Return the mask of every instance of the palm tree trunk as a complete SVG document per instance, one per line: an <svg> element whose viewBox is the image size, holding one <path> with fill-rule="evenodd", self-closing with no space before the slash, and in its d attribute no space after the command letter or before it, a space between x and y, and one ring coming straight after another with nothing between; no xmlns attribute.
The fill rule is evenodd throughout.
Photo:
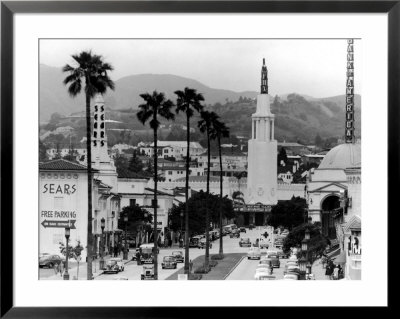
<svg viewBox="0 0 400 319"><path fill-rule="evenodd" d="M209 266L209 215L208 204L209 194L210 174L210 135L208 130L207 128L207 133L208 161L207 173L206 200L205 206L206 210L206 214L205 219L206 225L205 229L206 237L205 260L204 265L207 270Z"/></svg>
<svg viewBox="0 0 400 319"><path fill-rule="evenodd" d="M220 172L220 195L219 210L220 230L220 241L219 254L223 254L223 245L222 226L222 206L223 186L223 177L222 164L222 160L221 143L219 135L218 138L218 146L219 152Z"/></svg>
<svg viewBox="0 0 400 319"><path fill-rule="evenodd" d="M157 143L157 129L154 129L154 205L154 231L153 229L154 236L153 234L154 242L154 276L155 280L158 280L158 239L157 218L157 205L158 207L157 198L157 187L158 173L157 160L158 156ZM155 123L157 119L157 112L156 113L155 111L153 116Z"/></svg>
<svg viewBox="0 0 400 319"><path fill-rule="evenodd" d="M87 237L87 280L92 280L93 275L92 272L92 259L93 251L92 216L92 180L91 149L91 125L90 102L90 98L89 94L86 94L86 135L87 139L86 143L87 153L87 164L88 186L88 219L87 232L88 230ZM88 85L88 82L85 83Z"/></svg>
<svg viewBox="0 0 400 319"><path fill-rule="evenodd" d="M188 114L187 116L187 144L186 165L186 171L185 204L185 259L184 272L185 274L189 274L189 214L188 204L189 196L189 172L190 154L189 150L190 142L190 120Z"/></svg>

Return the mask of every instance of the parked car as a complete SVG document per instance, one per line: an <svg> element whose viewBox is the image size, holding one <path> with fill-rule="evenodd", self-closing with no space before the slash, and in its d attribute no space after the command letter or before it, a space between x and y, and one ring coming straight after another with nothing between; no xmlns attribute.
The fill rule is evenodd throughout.
<svg viewBox="0 0 400 319"><path fill-rule="evenodd" d="M117 273L124 270L123 263L121 258L112 258L108 260L107 259L103 272L106 273Z"/></svg>
<svg viewBox="0 0 400 319"><path fill-rule="evenodd" d="M154 264L149 264L147 265L143 265L142 273L141 276L141 280L154 279Z"/></svg>
<svg viewBox="0 0 400 319"><path fill-rule="evenodd" d="M184 258L183 253L182 251L172 251L172 255L175 259L177 263L178 262L183 263L184 262Z"/></svg>
<svg viewBox="0 0 400 319"><path fill-rule="evenodd" d="M166 269L167 268L172 269L176 269L177 267L177 262L174 256L170 255L172 256L164 256L163 259L162 264L161 262L162 269Z"/></svg>
<svg viewBox="0 0 400 319"><path fill-rule="evenodd" d="M251 243L250 238L241 238L239 242L239 246L242 247L251 247Z"/></svg>
<svg viewBox="0 0 400 319"><path fill-rule="evenodd" d="M232 232L230 234L230 238L238 238L240 237L240 233L239 230L232 230Z"/></svg>
<svg viewBox="0 0 400 319"><path fill-rule="evenodd" d="M198 246L196 246L200 249L201 247L201 249L205 249L206 245L206 238L201 238L198 243ZM209 243L209 248L212 248L212 244L210 240Z"/></svg>
<svg viewBox="0 0 400 319"><path fill-rule="evenodd" d="M39 268L44 267L53 268L55 264L59 265L63 260L59 255L53 254L54 255L47 254L49 255L43 255L39 260Z"/></svg>
<svg viewBox="0 0 400 319"><path fill-rule="evenodd" d="M242 232L246 233L246 228L245 227L241 227L240 226L239 231Z"/></svg>
<svg viewBox="0 0 400 319"><path fill-rule="evenodd" d="M250 248L247 254L247 258L250 260L251 259L256 259L260 260L261 258L261 252L259 248L254 247L250 247Z"/></svg>

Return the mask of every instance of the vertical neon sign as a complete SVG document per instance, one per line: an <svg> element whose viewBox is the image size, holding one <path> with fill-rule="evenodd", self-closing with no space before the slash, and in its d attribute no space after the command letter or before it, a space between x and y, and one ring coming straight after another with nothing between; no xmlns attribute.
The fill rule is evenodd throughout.
<svg viewBox="0 0 400 319"><path fill-rule="evenodd" d="M346 115L345 138L345 143L354 143L354 46L353 48L354 43L353 39L346 40L348 44L347 51L347 65L346 96Z"/></svg>

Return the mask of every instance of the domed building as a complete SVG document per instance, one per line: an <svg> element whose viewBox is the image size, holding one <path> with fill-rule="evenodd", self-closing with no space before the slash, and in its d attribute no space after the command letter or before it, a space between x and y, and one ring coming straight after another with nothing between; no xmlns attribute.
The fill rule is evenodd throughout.
<svg viewBox="0 0 400 319"><path fill-rule="evenodd" d="M317 169L309 176L309 180L307 184L308 195L309 215L313 222L321 222L322 230L323 234L329 237L333 249L330 255L336 261L346 265L346 275L352 279L360 279L361 263L361 145L358 143L347 143L336 146L329 151Z"/></svg>

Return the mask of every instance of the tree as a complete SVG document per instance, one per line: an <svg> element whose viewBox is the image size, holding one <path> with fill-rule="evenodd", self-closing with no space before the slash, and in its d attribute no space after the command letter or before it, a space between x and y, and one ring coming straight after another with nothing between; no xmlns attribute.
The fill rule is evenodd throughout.
<svg viewBox="0 0 400 319"><path fill-rule="evenodd" d="M139 158L138 159L137 155L135 150L132 155L132 157L129 163L128 169L132 172L137 173L141 173L143 170L143 165Z"/></svg>
<svg viewBox="0 0 400 319"><path fill-rule="evenodd" d="M137 205L123 207L120 214L121 218L118 220L118 229L125 229L125 225L126 226L127 232L135 234L138 238L138 232L137 231L139 227L140 233L144 230L145 231L151 230L151 226L149 229L145 228L148 224L152 222L153 218L151 214L145 209L136 204ZM122 217L128 215L128 221L126 225ZM140 240L136 240L136 244L137 246Z"/></svg>
<svg viewBox="0 0 400 319"><path fill-rule="evenodd" d="M185 113L186 117L186 125L187 131L186 137L187 143L186 166L185 203L185 258L184 273L189 275L189 236L188 238L189 230L189 214L188 205L189 193L188 195L189 187L189 182L190 150L190 119L194 114L194 112L201 112L203 108L200 102L205 100L204 99L203 95L199 93L194 89L186 87L183 91L179 90L174 92L177 96L177 104L176 113L179 114L179 112Z"/></svg>
<svg viewBox="0 0 400 319"><path fill-rule="evenodd" d="M221 200L220 201L219 195L209 194L201 190L200 192L194 194L189 200L188 204L190 212L189 217L189 237L196 234L201 234L205 232L205 228L204 218L206 211L204 203L207 201L210 214L210 222L218 222L219 218L219 208ZM180 203L179 205L175 205L170 209L169 213L171 224L171 230L177 231L181 229L181 219L185 211L185 203ZM225 196L222 201L222 213L224 217L229 219L235 216L232 200Z"/></svg>
<svg viewBox="0 0 400 319"><path fill-rule="evenodd" d="M87 254L87 280L92 280L92 263L93 245L92 222L92 178L91 135L91 112L90 103L92 98L97 94L104 94L108 88L114 90L114 82L108 77L108 72L114 69L109 63L105 63L102 57L94 54L90 51L83 51L76 55L71 55L76 66L72 66L67 64L63 67L62 71L70 74L63 80L64 85L68 85L68 92L71 97L75 97L82 91L82 79L85 81L84 86L86 109L86 138L87 160L88 188L88 222L87 243L88 247Z"/></svg>
<svg viewBox="0 0 400 319"><path fill-rule="evenodd" d="M310 239L308 243L308 260L312 263L323 255L327 246L330 243L328 238L324 236L321 232L321 228L318 224L304 223L296 227L291 230L285 239L283 243L283 252L288 253L292 247L301 248L301 244L304 238L306 229L308 229L310 233ZM305 252L300 251L297 257L299 258L303 256L306 257Z"/></svg>
<svg viewBox="0 0 400 319"><path fill-rule="evenodd" d="M307 205L305 199L300 197L292 197L291 200L282 201L278 201L277 205L272 208L270 216L268 220L268 224L274 226L275 228L281 226L291 229L303 223L304 221Z"/></svg>
<svg viewBox="0 0 400 319"><path fill-rule="evenodd" d="M219 156L220 172L220 216L219 225L220 223L220 234L224 233L223 232L222 225L222 208L223 186L223 177L222 158L222 154L221 139L225 137L229 137L229 129L224 123L217 120L214 124L214 128L217 141L218 145ZM223 254L223 236L220 236L220 241L219 254Z"/></svg>
<svg viewBox="0 0 400 319"><path fill-rule="evenodd" d="M47 149L46 145L40 140L39 141L39 162L44 162L48 160Z"/></svg>
<svg viewBox="0 0 400 319"><path fill-rule="evenodd" d="M243 193L240 191L234 191L232 194L232 198L234 202L242 204L245 204Z"/></svg>
<svg viewBox="0 0 400 319"><path fill-rule="evenodd" d="M138 106L140 110L137 114L138 120L144 125L148 120L150 126L153 131L153 139L154 145L153 149L154 167L154 200L153 204L154 210L154 248L156 252L158 249L157 210L158 205L157 198L158 167L157 166L157 142L158 138L157 135L160 124L158 117L168 120L174 120L174 115L171 111L171 109L174 105L172 101L166 99L164 93L159 93L155 91L151 94L147 93L139 95L146 102ZM157 255L155 252L154 257L154 277L156 281L158 278L158 264Z"/></svg>
<svg viewBox="0 0 400 319"><path fill-rule="evenodd" d="M288 160L286 151L284 147L281 147L279 152L277 160L278 160L278 166L279 166L283 165L281 163L283 160L284 164L285 165L286 165Z"/></svg>
<svg viewBox="0 0 400 319"><path fill-rule="evenodd" d="M77 277L79 280L79 266L81 258L81 254L84 249L81 245L79 240L77 240L77 242L76 246L72 246L68 243L68 258L70 259L74 258L77 262L78 263L77 272ZM67 251L66 246L63 242L60 242L59 245L60 245L59 250L60 248L60 253L64 256L66 256L67 255Z"/></svg>
<svg viewBox="0 0 400 319"><path fill-rule="evenodd" d="M214 123L218 120L218 116L215 112L203 111L199 114L201 115L201 119L198 123L198 127L202 133L206 133L207 139L207 175L206 192L207 196L209 194L210 178L211 154L211 149L210 144L211 140L216 138L214 127ZM205 260L204 265L205 269L209 269L209 221L208 200L205 204L206 211L205 222L206 226L205 229L206 237Z"/></svg>

